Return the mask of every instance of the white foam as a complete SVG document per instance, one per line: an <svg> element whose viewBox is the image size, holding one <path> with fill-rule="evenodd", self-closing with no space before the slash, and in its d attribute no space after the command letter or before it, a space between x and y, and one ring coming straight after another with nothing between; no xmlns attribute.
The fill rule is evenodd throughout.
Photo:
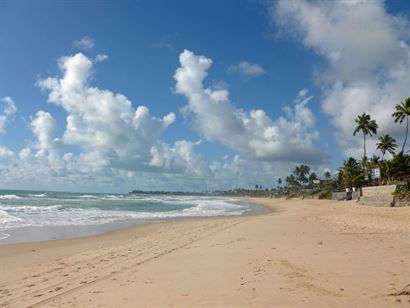
<svg viewBox="0 0 410 308"><path fill-rule="evenodd" d="M82 198L91 199L98 199L98 196L96 195L81 195L78 197Z"/></svg>
<svg viewBox="0 0 410 308"><path fill-rule="evenodd" d="M43 194L29 194L30 197L39 197L40 198L47 197L47 194L45 193L41 193Z"/></svg>
<svg viewBox="0 0 410 308"><path fill-rule="evenodd" d="M144 196L112 195L99 196L97 195L82 195L81 198L87 196L101 200L112 199L112 204L109 208L98 204L93 200L94 207L83 206L81 199L69 199L70 202L60 200L63 204L53 204L47 205L47 203L55 199L42 199L34 202L43 202L39 205L31 205L0 204L0 231L21 227L34 226L54 226L87 225L110 223L133 220L142 221L151 221L161 219L184 217L213 216L232 216L241 215L249 210L249 206L231 203L234 199L213 197L185 196L163 196L159 195L155 196L151 195ZM129 201L127 200L135 201L135 210L122 209L120 201ZM138 211L138 205L144 205L145 209L148 201L152 207L152 211ZM72 202L77 200L78 204ZM167 208L172 210L167 212Z"/></svg>
<svg viewBox="0 0 410 308"><path fill-rule="evenodd" d="M0 233L0 241L5 239L11 236L9 235L11 234L4 233Z"/></svg>
<svg viewBox="0 0 410 308"><path fill-rule="evenodd" d="M34 213L49 212L53 212L55 211L63 208L63 205L40 206L23 205L1 205L0 208L5 211L10 212L19 213L17 212L26 213Z"/></svg>
<svg viewBox="0 0 410 308"><path fill-rule="evenodd" d="M10 194L8 195L0 195L0 199L7 200L21 199L22 198L16 195Z"/></svg>
<svg viewBox="0 0 410 308"><path fill-rule="evenodd" d="M24 223L24 219L11 215L5 211L1 210L0 211L0 230L8 229L18 227L23 225Z"/></svg>

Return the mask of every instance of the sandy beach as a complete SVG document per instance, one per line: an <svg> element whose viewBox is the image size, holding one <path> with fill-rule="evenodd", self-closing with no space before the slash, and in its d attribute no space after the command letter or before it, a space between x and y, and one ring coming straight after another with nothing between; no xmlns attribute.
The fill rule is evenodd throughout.
<svg viewBox="0 0 410 308"><path fill-rule="evenodd" d="M377 307L410 307L410 208L381 208L360 206L353 202L344 202L309 200L281 200L260 198L250 201L272 208L272 212L268 214L230 218L196 219L182 220L139 226L76 239L4 245L0 246L0 307L175 307L239 307Z"/></svg>

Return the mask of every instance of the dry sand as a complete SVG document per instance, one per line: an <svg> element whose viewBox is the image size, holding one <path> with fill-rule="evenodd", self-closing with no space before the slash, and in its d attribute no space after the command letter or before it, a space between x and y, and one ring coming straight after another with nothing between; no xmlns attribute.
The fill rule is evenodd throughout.
<svg viewBox="0 0 410 308"><path fill-rule="evenodd" d="M7 245L0 246L0 306L13 307L180 307L239 307L332 307L410 307L410 208L377 208L360 206L353 202L341 202L310 200L292 200L251 199L275 209L273 213L256 216L231 218L184 220L136 227L78 239Z"/></svg>

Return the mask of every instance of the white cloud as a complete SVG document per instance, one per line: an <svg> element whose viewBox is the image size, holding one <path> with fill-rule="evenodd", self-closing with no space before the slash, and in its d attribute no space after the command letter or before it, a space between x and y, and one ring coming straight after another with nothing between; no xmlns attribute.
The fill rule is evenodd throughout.
<svg viewBox="0 0 410 308"><path fill-rule="evenodd" d="M295 104L286 108L286 116L273 120L262 110L245 111L232 105L229 100L229 93L227 89L219 89L215 90L204 87L203 82L212 63L212 60L203 56L197 56L186 49L180 56L181 67L177 69L174 77L176 81L176 92L187 97L188 105L185 109L191 111L195 116L196 129L208 140L215 140L237 151L246 157L269 161L279 160L284 161L303 161L310 162L324 159L324 153L315 148L314 141L318 139L318 133L315 128L315 117L307 105L311 97L299 97Z"/></svg>
<svg viewBox="0 0 410 308"><path fill-rule="evenodd" d="M7 148L2 146L0 146L0 158L2 159L6 159L11 158L15 156L15 153Z"/></svg>
<svg viewBox="0 0 410 308"><path fill-rule="evenodd" d="M67 113L67 123L62 140L66 144L79 145L84 152L81 159L96 169L114 168L135 171L168 172L173 173L196 174L201 170L206 173L209 169L197 167L204 164L202 157L194 153L194 145L187 141L178 141L172 146L163 143L160 139L161 134L175 121L175 113L170 113L161 118L153 117L146 106L138 106L135 110L131 103L124 95L90 86L89 81L92 72L93 62L81 53L72 56L60 58L59 65L62 72L62 78L48 78L39 82L40 87L49 92L48 102L61 106ZM50 143L53 139L49 137L46 142Z"/></svg>
<svg viewBox="0 0 410 308"><path fill-rule="evenodd" d="M76 48L85 50L92 49L95 45L95 41L93 38L86 36L82 38L82 39L74 41L74 45Z"/></svg>
<svg viewBox="0 0 410 308"><path fill-rule="evenodd" d="M0 101L3 105L0 112L0 134L4 134L6 132L5 129L7 122L10 118L12 116L16 113L17 109L15 105L15 103L11 97L8 96L3 98Z"/></svg>
<svg viewBox="0 0 410 308"><path fill-rule="evenodd" d="M170 113L162 117L154 117L146 106L134 106L124 95L91 86L93 67L98 61L92 60L81 53L59 59L60 75L41 80L37 83L48 95L48 101L64 109L67 113L65 128L49 113L40 109L31 119L31 128L36 140L15 154L6 148L0 148L0 186L12 188L73 190L90 191L115 191L122 192L136 188L141 189L197 190L251 187L255 185L273 186L275 177L288 172L295 162L310 160L316 161L323 156L316 151L313 144L317 137L314 117L307 105L311 98L306 90L302 90L294 103L284 108L284 116L272 121L262 110L245 111L234 107L229 101L229 92L223 87L208 89L202 84L212 60L185 51L181 56L181 66L176 73L176 90L188 97L187 112L195 115L196 127L207 140L216 140L240 153L232 158L226 157L221 161L207 162L197 150L203 141L194 142L183 139L167 145L160 136L175 120L175 113ZM75 153L67 152L67 145L75 145ZM61 137L58 129L64 129Z"/></svg>
<svg viewBox="0 0 410 308"><path fill-rule="evenodd" d="M237 73L252 77L255 76L263 75L265 72L263 68L259 65L258 64L254 64L244 61L241 62L235 65L229 66L228 71Z"/></svg>
<svg viewBox="0 0 410 308"><path fill-rule="evenodd" d="M96 58L95 56L95 61L97 62L101 62L106 61L109 57L108 55L104 54L97 54Z"/></svg>
<svg viewBox="0 0 410 308"><path fill-rule="evenodd" d="M56 121L49 112L41 111L41 110L36 113L36 116L32 119L31 126L34 134L36 135L37 141L36 147L41 150L54 151L58 146L60 142L57 138L55 138L57 126Z"/></svg>
<svg viewBox="0 0 410 308"><path fill-rule="evenodd" d="M381 133L389 133L401 138L404 132L403 127L393 123L391 115L394 110L394 106L409 95L410 73L409 22L405 18L391 15L386 11L383 0L337 1L314 1L296 0L290 1L280 0L271 8L272 17L278 26L294 35L306 46L324 57L328 64L326 70L320 73L320 81L324 96L322 103L323 111L330 116L332 124L337 128L339 141L347 155L362 156L361 140L352 136L354 128L354 119L359 114L364 112L369 113L376 119ZM370 147L374 150L375 141L370 139Z"/></svg>
<svg viewBox="0 0 410 308"><path fill-rule="evenodd" d="M15 105L15 103L11 97L7 97L9 96L5 97L1 100L5 105L4 110L4 114L8 116L13 115L15 112L16 114L17 109Z"/></svg>

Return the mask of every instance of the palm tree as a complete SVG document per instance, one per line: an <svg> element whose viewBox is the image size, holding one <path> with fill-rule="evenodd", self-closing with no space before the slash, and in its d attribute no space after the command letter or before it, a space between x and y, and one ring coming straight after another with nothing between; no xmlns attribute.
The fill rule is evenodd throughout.
<svg viewBox="0 0 410 308"><path fill-rule="evenodd" d="M303 165L303 163L300 167L300 180L302 183L306 183L308 180L307 175L309 175L310 171L310 167L306 165Z"/></svg>
<svg viewBox="0 0 410 308"><path fill-rule="evenodd" d="M326 171L324 175L326 179L326 180L330 180L331 178L331 173L328 171Z"/></svg>
<svg viewBox="0 0 410 308"><path fill-rule="evenodd" d="M394 169L394 165L392 161L393 160L385 160L387 161L382 161L381 165L381 169L382 177L386 179L387 183L387 185L390 185L390 181L393 179L395 171Z"/></svg>
<svg viewBox="0 0 410 308"><path fill-rule="evenodd" d="M293 171L294 172L292 172L295 178L298 179L300 177L301 171L300 167L298 166L296 166Z"/></svg>
<svg viewBox="0 0 410 308"><path fill-rule="evenodd" d="M307 176L310 172L310 167L302 164L303 165L297 166L296 166L293 172L293 174L298 182L302 185L302 184L307 182L308 180Z"/></svg>
<svg viewBox="0 0 410 308"><path fill-rule="evenodd" d="M309 177L309 180L312 185L313 181L318 179L317 175L313 172L312 172Z"/></svg>
<svg viewBox="0 0 410 308"><path fill-rule="evenodd" d="M367 166L370 170L371 169L378 167L379 163L380 163L379 158L378 156L374 155L373 155L367 164Z"/></svg>
<svg viewBox="0 0 410 308"><path fill-rule="evenodd" d="M277 181L278 183L279 188L282 183L282 179L280 178L279 177Z"/></svg>
<svg viewBox="0 0 410 308"><path fill-rule="evenodd" d="M399 179L408 178L410 174L410 156L401 152L396 155L395 154L393 158L391 161L392 163L393 175L395 179Z"/></svg>
<svg viewBox="0 0 410 308"><path fill-rule="evenodd" d="M377 124L375 120L371 120L371 118L369 114L363 113L363 114L358 116L355 120L357 126L354 132L353 133L354 137L359 131L362 131L364 140L364 159L366 159L366 136L368 135L372 136L373 134L377 134L378 125Z"/></svg>
<svg viewBox="0 0 410 308"><path fill-rule="evenodd" d="M406 118L406 130L405 139L402 148L402 153L404 150L404 148L407 141L408 133L409 120L408 120L410 113L410 96L403 101L395 106L396 110L392 115L395 119L395 123L400 122L398 123L402 123Z"/></svg>
<svg viewBox="0 0 410 308"><path fill-rule="evenodd" d="M378 137L379 143L377 143L377 149L379 149L382 153L382 160L384 160L384 156L387 150L390 154L393 154L397 146L395 142L397 141L388 134L386 134L382 136Z"/></svg>
<svg viewBox="0 0 410 308"><path fill-rule="evenodd" d="M295 186L297 183L295 176L292 173L291 175L286 177L286 180L287 186Z"/></svg>
<svg viewBox="0 0 410 308"><path fill-rule="evenodd" d="M363 175L361 171L360 164L359 162L354 159L354 158L350 157L349 159L345 160L344 159L343 166L340 172L341 172L343 182L345 185L345 187L351 188L357 185L359 181Z"/></svg>

